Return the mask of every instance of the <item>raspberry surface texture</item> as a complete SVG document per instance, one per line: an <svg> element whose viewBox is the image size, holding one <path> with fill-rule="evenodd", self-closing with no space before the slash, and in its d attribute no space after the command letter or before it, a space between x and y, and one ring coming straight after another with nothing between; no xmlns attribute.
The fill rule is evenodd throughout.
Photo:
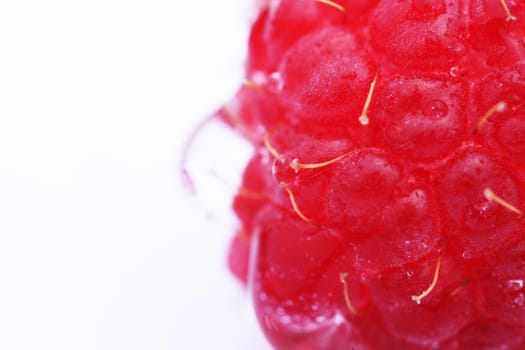
<svg viewBox="0 0 525 350"><path fill-rule="evenodd" d="M232 272L250 288L260 326L276 350L452 350L525 349L525 129L525 2L516 0L263 0L249 38L246 79L235 96L217 114L255 146L253 156L247 165L233 206L241 225L231 244L229 261Z"/></svg>

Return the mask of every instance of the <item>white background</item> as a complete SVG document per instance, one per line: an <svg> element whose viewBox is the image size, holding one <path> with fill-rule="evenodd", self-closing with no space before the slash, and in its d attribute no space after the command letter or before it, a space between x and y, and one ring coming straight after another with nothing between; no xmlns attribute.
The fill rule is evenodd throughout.
<svg viewBox="0 0 525 350"><path fill-rule="evenodd" d="M127 349L185 349L268 350L254 320L248 297L238 283L230 277L225 267L226 245L235 224L228 209L231 186L201 183L198 197L191 197L181 188L177 163L188 134L198 122L231 97L242 78L242 66L249 21L252 15L252 0L195 1L129 0L47 0L8 0L0 2L0 349ZM192 164L197 173L239 174L239 161L248 149L219 148L227 139L199 137L200 148L208 149L209 160Z"/></svg>

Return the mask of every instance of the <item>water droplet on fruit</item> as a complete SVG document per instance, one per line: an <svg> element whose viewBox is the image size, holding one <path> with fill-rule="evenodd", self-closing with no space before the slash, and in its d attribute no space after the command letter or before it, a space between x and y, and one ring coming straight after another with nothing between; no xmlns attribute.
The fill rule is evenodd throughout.
<svg viewBox="0 0 525 350"><path fill-rule="evenodd" d="M512 279L514 280L509 280L507 283L508 288L512 289L510 290L516 290L514 291L520 290L522 289L524 285L524 281L520 279Z"/></svg>
<svg viewBox="0 0 525 350"><path fill-rule="evenodd" d="M272 173L277 183L283 182L288 184L293 183L297 176L297 170L292 168L290 165L293 160L289 155L282 154L280 158L274 160L272 168Z"/></svg>
<svg viewBox="0 0 525 350"><path fill-rule="evenodd" d="M298 173L299 169L299 162L298 158L294 158L294 160L293 158L289 165L293 170L294 168L295 173Z"/></svg>
<svg viewBox="0 0 525 350"><path fill-rule="evenodd" d="M458 77L464 76L468 73L467 72L464 67L456 66L452 66L454 67L451 67L449 72L450 76L455 78Z"/></svg>
<svg viewBox="0 0 525 350"><path fill-rule="evenodd" d="M473 231L483 231L490 230L494 228L496 224L496 214L498 207L491 202L484 200L470 207L466 210L464 223L467 228Z"/></svg>
<svg viewBox="0 0 525 350"><path fill-rule="evenodd" d="M521 293L515 298L514 302L516 305L521 307L522 306L525 304L525 294Z"/></svg>
<svg viewBox="0 0 525 350"><path fill-rule="evenodd" d="M266 73L262 71L256 71L252 73L250 80L257 85L264 85L265 81L266 81L267 77Z"/></svg>
<svg viewBox="0 0 525 350"><path fill-rule="evenodd" d="M341 313L337 312L332 319L333 324L337 326L337 325L341 325L345 320L344 316Z"/></svg>
<svg viewBox="0 0 525 350"><path fill-rule="evenodd" d="M447 105L444 101L438 99L434 99L426 103L423 109L424 114L428 117L435 118L442 118L448 115L449 109Z"/></svg>
<svg viewBox="0 0 525 350"><path fill-rule="evenodd" d="M406 273L408 278L412 278L414 276L414 272L412 271L407 271Z"/></svg>
<svg viewBox="0 0 525 350"><path fill-rule="evenodd" d="M270 91L281 91L283 86L283 81L280 72L273 72L270 76L268 80L268 87Z"/></svg>
<svg viewBox="0 0 525 350"><path fill-rule="evenodd" d="M416 208L421 209L425 208L427 203L427 196L425 191L421 189L416 189L411 193L409 197L410 203L412 203ZM416 182L415 178L413 182Z"/></svg>
<svg viewBox="0 0 525 350"><path fill-rule="evenodd" d="M471 259L472 256L470 251L466 250L464 252L463 250L462 256L463 258L469 260L467 259Z"/></svg>

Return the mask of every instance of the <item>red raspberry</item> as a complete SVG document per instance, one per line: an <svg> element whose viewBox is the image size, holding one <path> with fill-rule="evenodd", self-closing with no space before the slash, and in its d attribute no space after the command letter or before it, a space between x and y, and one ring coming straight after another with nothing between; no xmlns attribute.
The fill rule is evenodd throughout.
<svg viewBox="0 0 525 350"><path fill-rule="evenodd" d="M221 111L222 118L254 144L255 152L244 173L242 185L233 205L242 225L230 248L230 265L235 274L251 286L256 313L265 334L276 349L290 350L407 349L525 349L525 182L525 4L516 0L370 0L275 0L264 4L251 32L245 83L231 102Z"/></svg>

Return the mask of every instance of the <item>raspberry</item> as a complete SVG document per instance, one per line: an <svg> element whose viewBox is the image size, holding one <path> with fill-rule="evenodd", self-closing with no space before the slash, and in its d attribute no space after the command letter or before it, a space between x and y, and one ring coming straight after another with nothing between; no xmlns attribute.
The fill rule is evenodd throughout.
<svg viewBox="0 0 525 350"><path fill-rule="evenodd" d="M256 313L265 334L276 349L296 350L437 349L525 349L525 184L525 5L515 0L406 1L396 0L279 0L265 2L251 30L245 83L218 115L254 145L254 153L243 174L242 184L232 204L241 224L230 248L229 262L234 275L251 286Z"/></svg>

